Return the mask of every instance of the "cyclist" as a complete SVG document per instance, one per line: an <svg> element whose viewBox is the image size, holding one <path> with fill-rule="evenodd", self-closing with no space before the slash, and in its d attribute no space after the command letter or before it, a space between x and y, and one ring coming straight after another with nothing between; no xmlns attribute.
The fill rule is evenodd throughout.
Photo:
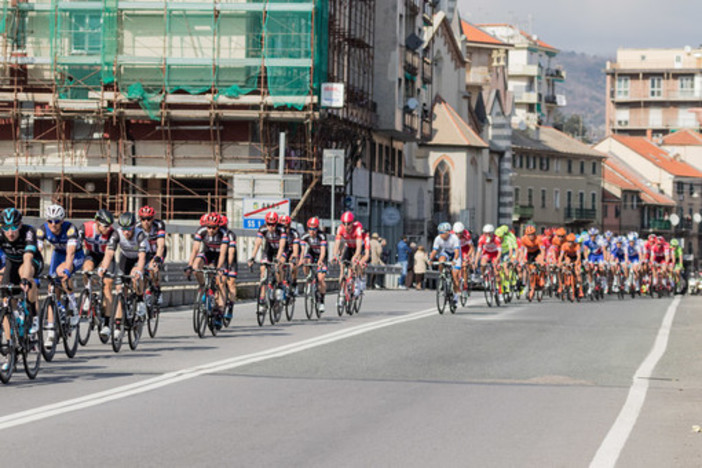
<svg viewBox="0 0 702 468"><path fill-rule="evenodd" d="M627 254L623 237L617 236L612 240L613 246L610 250L609 255L610 264L613 266L614 279L612 284L614 292L617 292L624 286L620 284L618 278L621 270L626 277L626 258Z"/></svg>
<svg viewBox="0 0 702 468"><path fill-rule="evenodd" d="M303 267L306 276L309 275L309 271L313 264L316 264L318 307L321 314L325 311L324 301L326 292L326 285L325 278L327 273L326 258L328 245L325 233L318 232L320 223L318 218L312 217L307 222L307 232L300 238L300 245L302 250L299 265Z"/></svg>
<svg viewBox="0 0 702 468"><path fill-rule="evenodd" d="M143 279L146 263L147 253L150 249L147 235L141 228L137 227L137 218L133 212L126 212L121 214L117 221L118 229L111 234L106 251L104 261L108 263L113 260L118 249L120 253L117 268L117 275L131 275L133 288L139 299L137 305L137 314L145 316L146 308L143 302ZM119 335L123 313L121 306L117 304L115 319L116 326L114 331L115 335ZM122 279L118 277L115 286L118 293L122 290Z"/></svg>
<svg viewBox="0 0 702 468"><path fill-rule="evenodd" d="M357 275L355 289L355 295L358 296L363 291L365 291L366 285L365 276L366 266L369 262L371 253L370 248L370 234L368 230L362 228L362 225L359 221L354 221L354 228L361 228L362 230L362 254L357 266Z"/></svg>
<svg viewBox="0 0 702 468"><path fill-rule="evenodd" d="M460 242L457 236L451 232L451 226L448 222L444 222L438 225L438 234L434 240L432 251L429 257L429 261L432 262L436 259L440 262L453 262L452 279L453 277L453 297L454 305L458 305L459 291L459 277L461 270L461 261ZM440 272L445 265L440 265Z"/></svg>
<svg viewBox="0 0 702 468"><path fill-rule="evenodd" d="M522 250L521 261L526 265L539 264L543 265L544 261L544 249L541 236L537 236L535 226L531 225L527 225L525 228L525 235L521 238ZM535 292L536 281L533 285L529 285L529 298L532 300ZM541 288L544 286L543 272L538 276L538 287ZM526 285L528 284L526 276L528 268L524 270L523 284Z"/></svg>
<svg viewBox="0 0 702 468"><path fill-rule="evenodd" d="M683 267L683 250L677 238L670 241L670 247L671 251L670 258L673 265L674 272L674 276L675 284L679 285L681 281L681 274Z"/></svg>
<svg viewBox="0 0 702 468"><path fill-rule="evenodd" d="M38 331L38 319L36 306L37 294L36 280L43 269L43 258L37 247L36 231L32 226L22 223L22 213L15 208L5 208L0 215L1 226L0 233L0 250L4 252L5 260L4 274L2 276L2 284L19 286L27 292L29 315L33 322L28 333L33 334ZM10 337L9 323L4 321L3 326L6 339ZM8 364L5 360L3 364L4 371Z"/></svg>
<svg viewBox="0 0 702 468"><path fill-rule="evenodd" d="M6 258L4 253L1 249L0 252L0 284L2 284L2 276L3 276L6 263Z"/></svg>
<svg viewBox="0 0 702 468"><path fill-rule="evenodd" d="M290 264L291 272L291 285L294 295L298 296L297 285L297 264L300 257L300 236L297 230L291 226L292 220L290 216L286 215L282 215L279 219L279 223L287 237L287 240L285 246L284 256Z"/></svg>
<svg viewBox="0 0 702 468"><path fill-rule="evenodd" d="M458 237L461 251L462 267L461 273L464 283L468 288L469 280L469 265L472 264L473 258L475 251L473 239L469 230L465 229L464 223L456 222L453 226L453 233Z"/></svg>
<svg viewBox="0 0 702 468"><path fill-rule="evenodd" d="M561 266L565 263L567 265L573 265L573 277L578 296L581 298L583 297L582 283L580 274L581 268L582 250L577 237L574 233L570 233L565 237L565 241L561 246L558 261L558 265ZM559 294L562 293L562 286L564 283L564 276L562 270L559 280Z"/></svg>
<svg viewBox="0 0 702 468"><path fill-rule="evenodd" d="M501 250L501 241L495 234L495 227L491 224L487 224L483 226L482 234L478 241L478 247L475 259L475 265L479 260L481 267L484 266L489 262L492 264L496 272L499 271L500 256Z"/></svg>
<svg viewBox="0 0 702 468"><path fill-rule="evenodd" d="M338 229L336 234L332 262L340 261L341 265L339 280L340 287L345 275L345 262L349 262L352 266L356 264L361 257L362 249L363 230L359 224L354 227L354 216L352 212L348 211L341 215L341 225ZM342 239L344 244L344 249L340 258L339 256ZM340 301L344 298L340 293L338 300Z"/></svg>
<svg viewBox="0 0 702 468"><path fill-rule="evenodd" d="M670 261L670 246L661 235L655 238L651 248L651 258L650 256L653 272L654 285L658 284L660 279L658 275L664 274Z"/></svg>
<svg viewBox="0 0 702 468"><path fill-rule="evenodd" d="M276 261L281 264L285 262L284 252L287 241L287 236L282 227L278 224L279 218L277 213L271 211L265 215L265 225L258 230L253 252L251 257L248 261L249 266L252 266L255 258L264 240L266 244L263 252L263 256L266 261L270 263ZM266 306L265 295L265 285L262 284L259 293L259 302L262 306ZM262 282L266 274L266 266L262 264L260 270ZM278 283L282 283L282 278L279 270L276 276Z"/></svg>
<svg viewBox="0 0 702 468"><path fill-rule="evenodd" d="M204 218L204 226L199 227L194 234L194 241L190 257L187 265L185 269L188 278L193 270L201 270L205 266L214 266L219 273L216 278L216 282L218 291L215 297L220 311L224 310L225 286L223 276L225 269L229 245L228 231L221 227L221 218L219 214L215 212L210 212ZM205 282L204 273L197 271L195 275L200 287L204 286Z"/></svg>
<svg viewBox="0 0 702 468"><path fill-rule="evenodd" d="M113 278L105 277L106 272L113 276L116 271L116 265L112 256L106 261L107 247L114 233L113 225L114 217L111 212L105 209L101 209L96 214L93 221L89 221L83 224L80 229L80 236L83 241L86 253L83 268L84 272L94 271L98 266L98 274L103 280L104 305L103 310L103 326L99 333L103 336L109 336L109 322L112 310L113 298L112 294ZM86 301L82 306L85 313L91 305ZM87 276L84 281L87 283Z"/></svg>
<svg viewBox="0 0 702 468"><path fill-rule="evenodd" d="M60 278L64 289L67 293L70 307L73 311L77 312L76 300L72 285L71 276L74 270L82 268L84 260L84 254L80 244L80 235L78 229L71 223L65 220L65 211L60 205L52 204L47 207L45 211L46 222L37 229L37 244L40 251L44 255L44 241L53 246L53 252L49 269L49 274ZM46 346L51 346L55 339L53 309L49 308L46 327L47 334L45 338ZM59 308L63 306L59 301Z"/></svg>
<svg viewBox="0 0 702 468"><path fill-rule="evenodd" d="M518 244L516 236L509 229L508 225L502 225L495 230L495 236L500 240L501 248L501 263L502 267L500 271L500 277L504 292L509 293L512 285L511 285L509 280L510 276L510 268L516 268L516 264L518 249Z"/></svg>
<svg viewBox="0 0 702 468"><path fill-rule="evenodd" d="M227 258L225 261L226 288L228 292L230 301L233 305L236 301L236 296L237 292L236 285L236 281L238 274L238 261L237 240L237 236L232 230L228 228L228 218L224 215L220 215L220 227L226 230L229 241L227 252ZM232 319L233 308L234 307L226 309L224 317L226 319Z"/></svg>
<svg viewBox="0 0 702 468"><path fill-rule="evenodd" d="M160 288L160 270L167 254L166 237L166 227L164 222L159 219L155 219L155 209L147 205L140 208L138 212L141 229L146 233L149 244L149 250L147 253L146 266L151 275L155 289L157 304L162 305L162 296Z"/></svg>

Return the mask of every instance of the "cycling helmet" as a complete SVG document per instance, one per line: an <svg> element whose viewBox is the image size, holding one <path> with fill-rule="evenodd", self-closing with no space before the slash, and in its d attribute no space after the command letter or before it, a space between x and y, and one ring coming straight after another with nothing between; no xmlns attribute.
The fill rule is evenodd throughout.
<svg viewBox="0 0 702 468"><path fill-rule="evenodd" d="M656 235L654 234L650 234L648 237L648 241L651 241L652 242L656 240Z"/></svg>
<svg viewBox="0 0 702 468"><path fill-rule="evenodd" d="M221 218L219 214L216 212L210 212L212 213L208 213L205 219L205 225L208 227L219 227Z"/></svg>
<svg viewBox="0 0 702 468"><path fill-rule="evenodd" d="M311 217L307 222L307 228L312 229L318 229L320 224L319 219L316 217Z"/></svg>
<svg viewBox="0 0 702 468"><path fill-rule="evenodd" d="M289 227L292 221L290 216L286 215L282 215L281 217L280 215L279 222L280 224L286 227Z"/></svg>
<svg viewBox="0 0 702 468"><path fill-rule="evenodd" d="M625 242L625 240L624 236L617 236L614 241L615 241L616 244L620 244Z"/></svg>
<svg viewBox="0 0 702 468"><path fill-rule="evenodd" d="M443 234L451 231L451 227L450 223L446 222L442 222L444 223L439 224L438 229L439 234Z"/></svg>
<svg viewBox="0 0 702 468"><path fill-rule="evenodd" d="M536 229L534 225L527 225L525 229L525 235L529 235L536 234Z"/></svg>
<svg viewBox="0 0 702 468"><path fill-rule="evenodd" d="M588 231L588 233L591 237L599 234L599 232L598 228L594 227L591 227Z"/></svg>
<svg viewBox="0 0 702 468"><path fill-rule="evenodd" d="M345 224L347 223L351 223L353 222L355 218L353 213L349 211L345 212L344 212L341 217L341 222Z"/></svg>
<svg viewBox="0 0 702 468"><path fill-rule="evenodd" d="M140 218L151 218L155 216L155 210L151 206L145 205L139 209L138 214Z"/></svg>
<svg viewBox="0 0 702 468"><path fill-rule="evenodd" d="M670 241L670 245L673 247L677 247L679 246L679 242L678 239L673 239Z"/></svg>
<svg viewBox="0 0 702 468"><path fill-rule="evenodd" d="M134 228L137 222L136 217L133 212L125 212L120 215L118 221L118 225L122 228L128 230Z"/></svg>
<svg viewBox="0 0 702 468"><path fill-rule="evenodd" d="M493 225L491 224L485 224L482 229L483 233L487 234L490 233L494 233L495 229Z"/></svg>
<svg viewBox="0 0 702 468"><path fill-rule="evenodd" d="M575 234L571 232L566 237L566 241L571 243L576 241L576 236Z"/></svg>
<svg viewBox="0 0 702 468"><path fill-rule="evenodd" d="M604 234L605 238L609 239L612 238L613 234L610 230L607 230Z"/></svg>
<svg viewBox="0 0 702 468"><path fill-rule="evenodd" d="M22 220L22 215L20 211L15 208L5 208L2 213L2 223L3 227L14 227L19 226Z"/></svg>
<svg viewBox="0 0 702 468"><path fill-rule="evenodd" d="M107 226L111 226L114 222L114 217L112 213L108 210L104 209L100 209L100 210L96 212L94 219L99 223Z"/></svg>
<svg viewBox="0 0 702 468"><path fill-rule="evenodd" d="M506 235L509 230L508 226L504 225L502 225L495 230L495 234L496 236L501 238Z"/></svg>
<svg viewBox="0 0 702 468"><path fill-rule="evenodd" d="M46 207L45 212L45 218L49 220L61 220L61 221L65 219L65 213L64 208L57 204L53 204Z"/></svg>
<svg viewBox="0 0 702 468"><path fill-rule="evenodd" d="M269 224L277 224L279 220L278 214L275 212L271 211L266 214L265 219L266 223Z"/></svg>
<svg viewBox="0 0 702 468"><path fill-rule="evenodd" d="M562 228L558 228L555 232L556 235L559 236L563 237L566 236L567 232L565 228L561 227Z"/></svg>
<svg viewBox="0 0 702 468"><path fill-rule="evenodd" d="M454 233L457 235L461 234L465 229L465 228L464 224L460 222L456 222L455 224L454 222L453 229Z"/></svg>
<svg viewBox="0 0 702 468"><path fill-rule="evenodd" d="M546 228L544 231L544 235L547 237L551 237L553 235L554 229L552 228Z"/></svg>
<svg viewBox="0 0 702 468"><path fill-rule="evenodd" d="M665 240L663 236L658 236L656 240L657 242L663 244L661 243L665 243Z"/></svg>
<svg viewBox="0 0 702 468"><path fill-rule="evenodd" d="M220 221L219 226L222 227L226 227L228 224L228 218L224 215L220 215Z"/></svg>
<svg viewBox="0 0 702 468"><path fill-rule="evenodd" d="M202 215L199 221L200 226L205 226L207 217L209 215L206 213Z"/></svg>

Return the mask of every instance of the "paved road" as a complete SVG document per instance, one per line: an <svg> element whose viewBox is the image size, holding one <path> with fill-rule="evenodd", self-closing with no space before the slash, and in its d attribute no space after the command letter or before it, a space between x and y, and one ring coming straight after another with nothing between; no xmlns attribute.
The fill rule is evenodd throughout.
<svg viewBox="0 0 702 468"><path fill-rule="evenodd" d="M691 431L693 425L702 423L702 366L697 345L702 331L701 298L609 301L596 304L564 304L554 301L489 309L478 297L455 315L437 315L430 292L388 291L369 293L360 316L339 319L328 312L320 322L296 321L274 327L256 327L252 304L239 306L232 326L215 338L194 338L189 311L182 309L164 315L157 339L144 339L137 352L113 353L93 339L72 361L62 357L43 367L36 381L31 382L18 372L10 385L0 389L0 449L8 466L46 466L53 462L63 466L223 466L524 466L604 466L618 459L617 466L702 466L702 435ZM669 331L664 325L665 319L673 320Z"/></svg>

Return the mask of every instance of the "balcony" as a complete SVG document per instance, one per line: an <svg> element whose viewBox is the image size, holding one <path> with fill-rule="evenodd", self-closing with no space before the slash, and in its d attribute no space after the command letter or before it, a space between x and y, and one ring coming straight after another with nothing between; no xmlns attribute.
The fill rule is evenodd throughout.
<svg viewBox="0 0 702 468"><path fill-rule="evenodd" d="M421 0L407 0L406 2L409 13L413 15L418 15L420 11L423 1Z"/></svg>
<svg viewBox="0 0 702 468"><path fill-rule="evenodd" d="M526 205L514 205L513 220L528 220L533 218L534 212L534 207Z"/></svg>
<svg viewBox="0 0 702 468"><path fill-rule="evenodd" d="M535 77L539 75L539 69L538 65L514 65L509 67L508 72L509 76L526 76Z"/></svg>
<svg viewBox="0 0 702 468"><path fill-rule="evenodd" d="M430 118L426 117L422 117L421 128L421 139L424 141L430 141L433 136L432 126L432 122Z"/></svg>
<svg viewBox="0 0 702 468"><path fill-rule="evenodd" d="M419 71L420 63L420 57L417 52L405 47L404 64L404 68L405 72L413 76L417 76Z"/></svg>
<svg viewBox="0 0 702 468"><path fill-rule="evenodd" d="M576 208L570 207L566 207L565 213L565 217L568 222L577 222L579 221L584 222L595 221L597 214L597 210L595 209Z"/></svg>
<svg viewBox="0 0 702 468"><path fill-rule="evenodd" d="M663 219L653 219L655 220L650 220L648 226L644 228L653 231L671 231L672 226L669 220Z"/></svg>
<svg viewBox="0 0 702 468"><path fill-rule="evenodd" d="M515 94L515 100L517 104L536 104L538 101L538 95L536 92L516 91Z"/></svg>
<svg viewBox="0 0 702 468"><path fill-rule="evenodd" d="M407 134L416 136L418 129L418 116L413 113L407 112L403 114L403 132Z"/></svg>
<svg viewBox="0 0 702 468"><path fill-rule="evenodd" d="M424 57L422 61L422 78L423 82L428 84L432 83L433 74L433 70L432 61L428 57Z"/></svg>
<svg viewBox="0 0 702 468"><path fill-rule="evenodd" d="M546 75L547 79L551 79L555 81L565 81L566 77L566 73L563 69L559 68L549 68L547 69L546 70Z"/></svg>

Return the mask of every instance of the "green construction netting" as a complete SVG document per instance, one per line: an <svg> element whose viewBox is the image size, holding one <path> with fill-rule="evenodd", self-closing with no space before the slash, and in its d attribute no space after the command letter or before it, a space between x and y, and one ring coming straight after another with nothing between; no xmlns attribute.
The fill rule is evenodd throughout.
<svg viewBox="0 0 702 468"><path fill-rule="evenodd" d="M175 0L168 1L122 2L115 0L85 1L37 0L31 8L20 2L16 8L24 13L28 31L33 31L33 52L48 57L60 97L67 99L95 99L106 86L113 87L126 97L138 102L151 119L159 120L161 104L168 94L214 94L217 100L235 99L250 93L267 93L275 107L303 108L308 97L326 77L326 43L314 37L314 30L326 31L328 9L327 0L229 0L190 2ZM9 0L0 0L2 9L1 28L6 24Z"/></svg>

